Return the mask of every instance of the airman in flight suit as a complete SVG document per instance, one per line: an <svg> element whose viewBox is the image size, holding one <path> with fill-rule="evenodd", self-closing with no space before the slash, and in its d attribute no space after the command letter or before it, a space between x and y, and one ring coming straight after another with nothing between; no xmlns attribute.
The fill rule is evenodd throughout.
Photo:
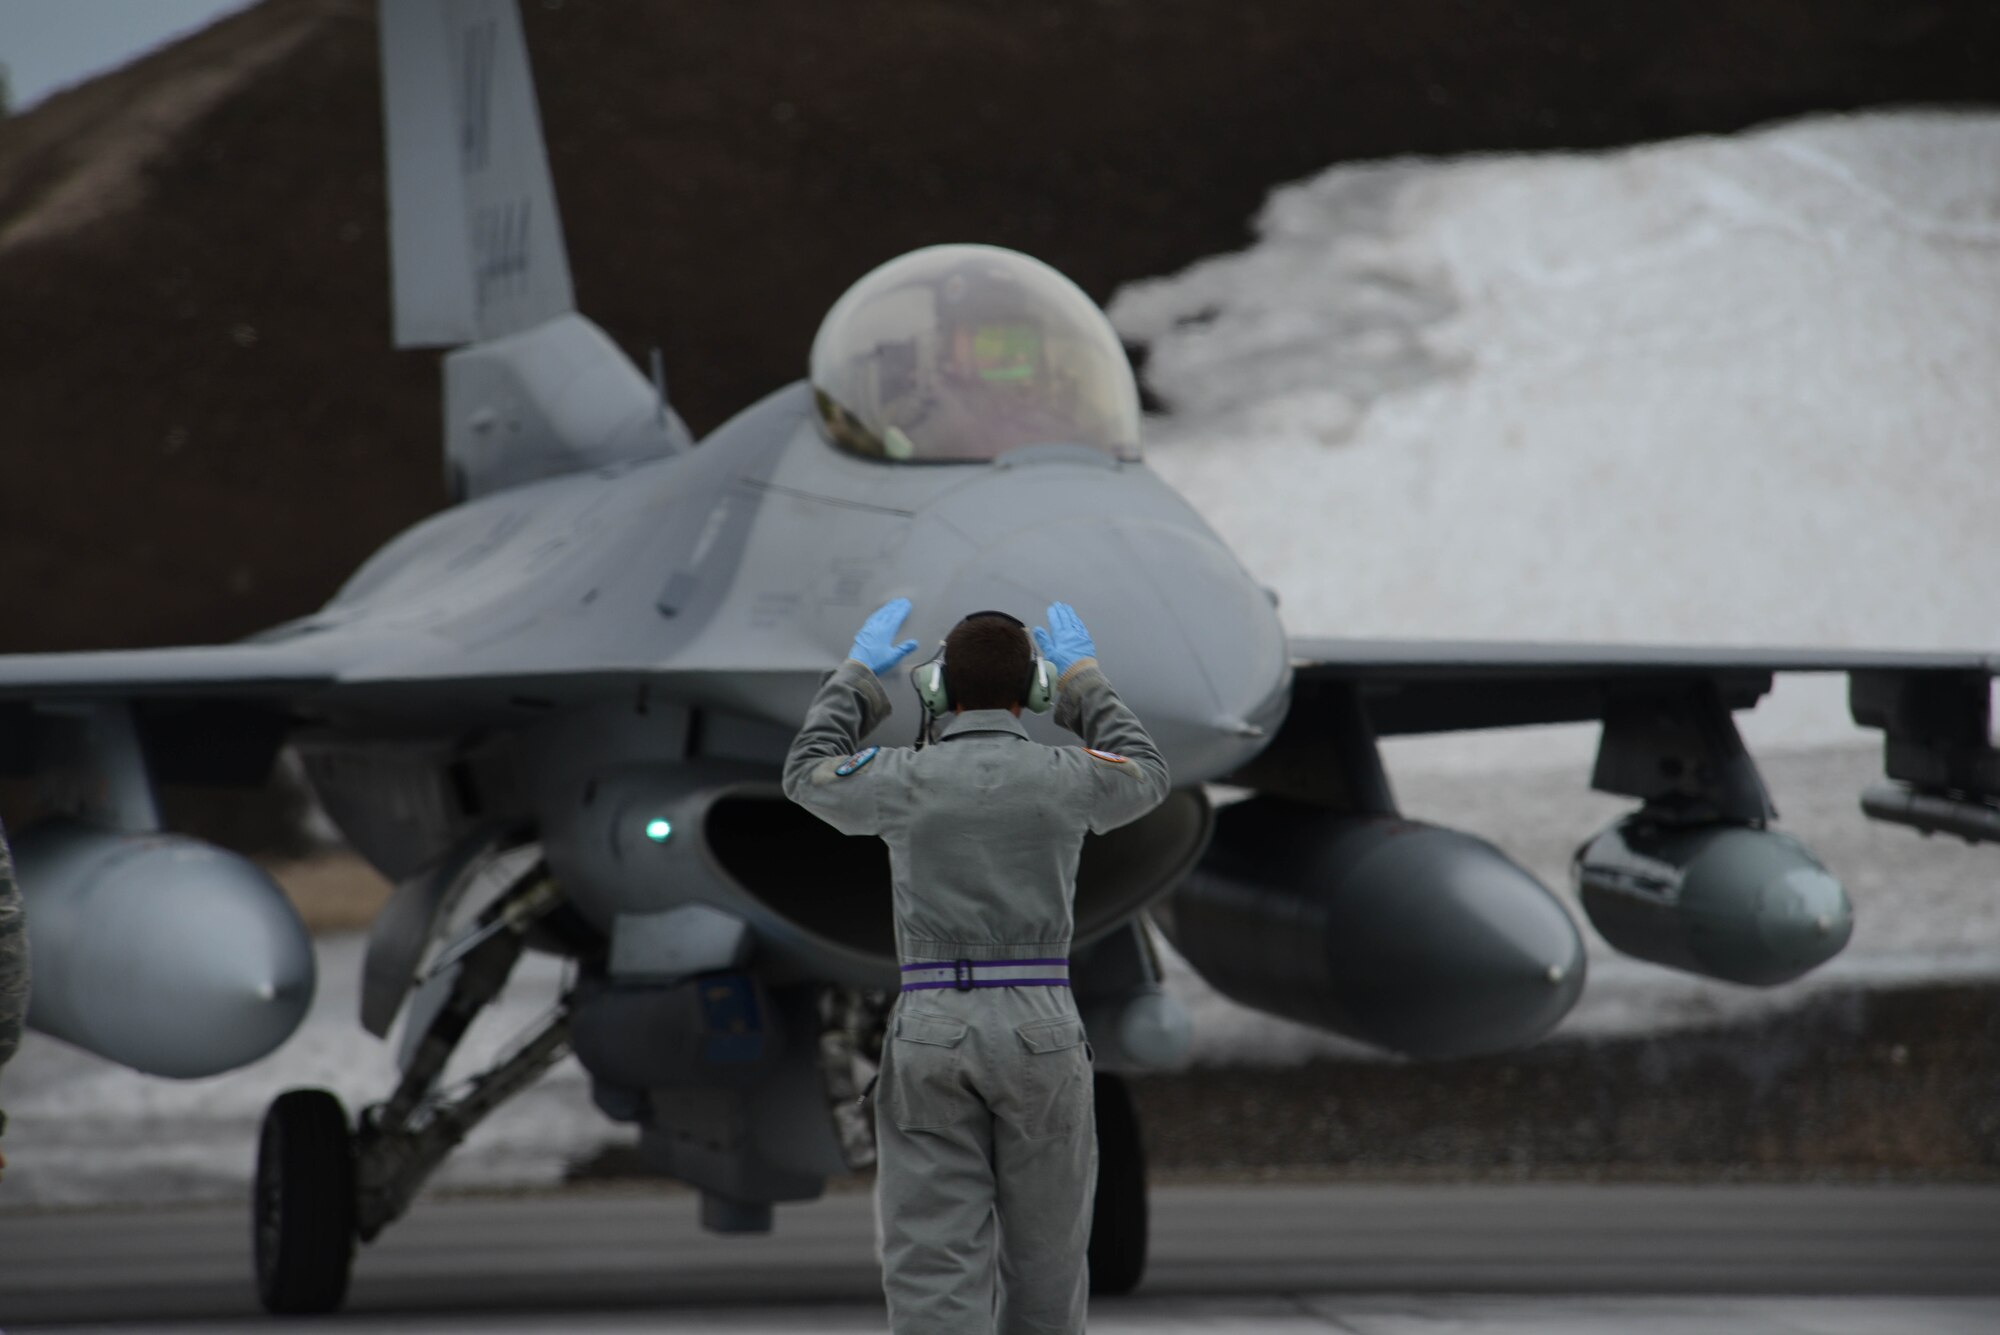
<svg viewBox="0 0 2000 1335"><path fill-rule="evenodd" d="M892 709L879 677L917 645L891 642L911 604L899 598L869 618L846 661L822 685L784 767L786 794L846 834L879 836L888 844L903 992L891 1018L876 1095L878 1221L891 1326L895 1332L1082 1332L1087 1294L1086 1252L1097 1168L1090 1053L1068 983L1075 872L1084 835L1131 822L1165 799L1168 768L1135 715L1120 701L1097 664L1094 645L1075 612L1058 602L1032 640L1006 614L978 614L961 622L944 644L943 681L956 699L933 745L916 749L860 746ZM1029 739L1017 717L1034 673L1053 677L1055 720L1087 744L1051 748ZM997 657L1016 664L1020 686L991 699L959 691Z"/></svg>

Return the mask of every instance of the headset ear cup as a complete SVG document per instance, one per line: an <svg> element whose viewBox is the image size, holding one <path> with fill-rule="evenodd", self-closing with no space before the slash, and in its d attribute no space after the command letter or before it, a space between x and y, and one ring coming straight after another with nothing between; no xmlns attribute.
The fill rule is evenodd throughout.
<svg viewBox="0 0 2000 1335"><path fill-rule="evenodd" d="M941 650L936 656L911 670L911 680L923 709L933 718L941 717L950 712L950 700L943 673L944 656Z"/></svg>
<svg viewBox="0 0 2000 1335"><path fill-rule="evenodd" d="M1055 672L1049 661L1037 654L1032 665L1028 687L1023 703L1026 710L1037 714L1048 713L1053 704Z"/></svg>

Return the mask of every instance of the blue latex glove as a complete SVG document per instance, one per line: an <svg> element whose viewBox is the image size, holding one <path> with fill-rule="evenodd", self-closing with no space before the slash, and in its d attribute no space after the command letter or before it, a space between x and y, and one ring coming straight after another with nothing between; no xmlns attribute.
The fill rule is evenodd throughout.
<svg viewBox="0 0 2000 1335"><path fill-rule="evenodd" d="M867 666L878 675L885 672L918 647L916 639L894 643L891 638L901 626L913 606L908 598L896 598L885 604L870 616L857 634L849 656Z"/></svg>
<svg viewBox="0 0 2000 1335"><path fill-rule="evenodd" d="M1032 633L1041 654L1053 664L1059 675L1083 658L1095 658L1097 652L1092 639L1077 613L1067 603L1053 602L1047 610L1048 628L1034 626Z"/></svg>

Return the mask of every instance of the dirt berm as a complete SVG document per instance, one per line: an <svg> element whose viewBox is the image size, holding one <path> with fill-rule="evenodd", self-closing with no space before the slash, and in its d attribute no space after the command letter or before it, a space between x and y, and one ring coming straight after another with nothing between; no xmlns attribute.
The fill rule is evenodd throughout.
<svg viewBox="0 0 2000 1335"><path fill-rule="evenodd" d="M1817 995L1798 1008L1732 1023L1635 1037L1557 1037L1529 1050L1492 1058L1439 1063L1324 1059L1281 1068L1206 1068L1131 1079L1151 1180L1687 1180L1992 1182L2000 1179L2000 990L1988 985L1939 984ZM621 1143L571 1167L572 1181L645 1177L635 1146Z"/></svg>
<svg viewBox="0 0 2000 1335"><path fill-rule="evenodd" d="M2000 1177L2000 991L1988 986L1930 985L1816 996L1795 1010L1722 1026L1627 1038L1562 1038L1504 1057L1444 1063L1318 1062L1281 1070L1206 1070L1134 1080L1151 1166L1164 1176L1518 1177L1994 1180Z"/></svg>

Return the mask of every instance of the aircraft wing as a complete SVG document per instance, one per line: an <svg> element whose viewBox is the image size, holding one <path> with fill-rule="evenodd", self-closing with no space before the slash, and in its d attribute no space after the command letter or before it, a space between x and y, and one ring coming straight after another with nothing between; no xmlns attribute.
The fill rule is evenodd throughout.
<svg viewBox="0 0 2000 1335"><path fill-rule="evenodd" d="M755 670L631 662L573 662L561 644L546 655L451 653L436 645L333 632L211 646L0 655L0 772L6 769L10 720L97 704L126 703L146 720L172 717L213 730L248 718L268 722L316 717L373 720L403 731L449 733L480 726L507 726L561 705L636 694L691 707L716 709L787 727L796 726L826 669L822 666L768 666Z"/></svg>
<svg viewBox="0 0 2000 1335"><path fill-rule="evenodd" d="M74 750L76 728L90 729L107 706L123 711L145 749L153 779L165 782L252 784L260 782L301 708L334 684L339 670L320 645L248 642L226 645L83 652L0 655L0 776L38 773Z"/></svg>
<svg viewBox="0 0 2000 1335"><path fill-rule="evenodd" d="M1743 752L1726 712L1751 707L1768 692L1776 673L1841 673L1849 679L1850 710L1856 723L1885 732L1885 767L1895 786L1869 789L1862 804L1871 816L1975 839L2000 840L2000 760L1990 736L1991 679L2000 673L2000 653L1686 647L1556 643L1295 638L1289 645L1295 682L1291 709L1271 746L1231 780L1265 791L1336 805L1367 804L1369 776L1335 760L1355 739L1567 722L1604 721L1606 728L1592 785L1649 799L1674 791L1695 795L1698 774L1723 772Z"/></svg>
<svg viewBox="0 0 2000 1335"><path fill-rule="evenodd" d="M292 700L329 687L338 677L338 667L284 644L246 643L225 645L0 656L0 701L103 699L172 699L225 698L276 702Z"/></svg>
<svg viewBox="0 0 2000 1335"><path fill-rule="evenodd" d="M1773 675L1781 672L1895 675L1935 679L1971 677L1983 681L2000 672L2000 653L1684 647L1556 643L1302 638L1291 641L1292 666L1301 683L1344 682L1359 688L1376 735L1397 735L1601 719L1609 701L1667 687L1705 682L1716 685L1731 708L1747 708L1769 691Z"/></svg>

